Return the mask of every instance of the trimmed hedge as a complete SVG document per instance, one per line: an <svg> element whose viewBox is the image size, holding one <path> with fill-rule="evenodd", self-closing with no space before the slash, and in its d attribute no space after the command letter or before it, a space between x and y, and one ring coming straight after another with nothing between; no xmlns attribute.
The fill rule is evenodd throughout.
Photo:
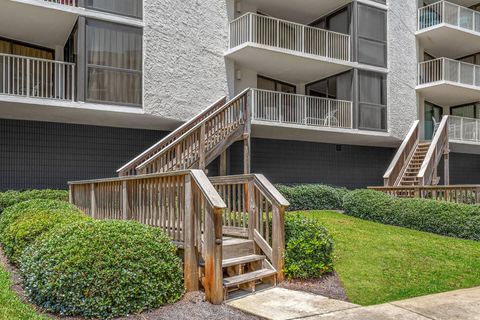
<svg viewBox="0 0 480 320"><path fill-rule="evenodd" d="M324 185L306 185L290 186L280 185L276 186L282 195L289 201L290 205L288 208L289 211L314 210L328 210L343 209L343 197L349 191L344 188L336 188Z"/></svg>
<svg viewBox="0 0 480 320"><path fill-rule="evenodd" d="M454 237L475 240L480 240L480 207L478 206L424 199L407 199L395 198L380 192L369 190L358 190L347 194L344 198L344 205L346 214L364 219L387 224Z"/></svg>
<svg viewBox="0 0 480 320"><path fill-rule="evenodd" d="M183 274L180 260L176 255L176 248L165 234L156 228L150 227L131 221L108 221L92 221L70 225L47 234L36 241L25 250L20 260L21 270L25 289L31 301L48 311L66 315L105 318L123 316L177 301L183 293Z"/></svg>
<svg viewBox="0 0 480 320"><path fill-rule="evenodd" d="M333 271L333 239L325 228L317 221L312 219L308 219L298 214L288 214L285 218L285 234L286 240L285 263L285 267L284 271L287 278L299 278L303 279L312 278L319 278L324 274Z"/></svg>
<svg viewBox="0 0 480 320"><path fill-rule="evenodd" d="M7 208L0 217L0 242L2 243L5 253L12 263L18 263L18 259L23 250L42 234L55 228L59 228L77 222L85 221L90 219L74 206L63 201L37 199L23 202L22 202Z"/></svg>
<svg viewBox="0 0 480 320"><path fill-rule="evenodd" d="M17 203L29 200L36 199L44 199L57 200L68 201L68 191L64 190L54 190L47 189L43 190L38 190L16 191L8 191L0 193L0 213L8 207Z"/></svg>

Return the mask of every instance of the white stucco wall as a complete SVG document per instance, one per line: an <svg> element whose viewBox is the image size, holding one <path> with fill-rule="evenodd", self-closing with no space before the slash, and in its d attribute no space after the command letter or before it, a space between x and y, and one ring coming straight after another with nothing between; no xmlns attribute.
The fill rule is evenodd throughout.
<svg viewBox="0 0 480 320"><path fill-rule="evenodd" d="M146 113L178 120L187 120L212 103L228 93L227 77L228 79L227 64L223 56L228 43L228 24L227 1L209 0L179 1L170 0L144 0L144 109Z"/></svg>
<svg viewBox="0 0 480 320"><path fill-rule="evenodd" d="M388 26L388 61L389 65L388 88L388 108L389 130L392 136L403 139L414 121L418 119L416 87L417 61L417 49L415 33L417 25L417 2L413 0L400 1L394 0L389 1Z"/></svg>

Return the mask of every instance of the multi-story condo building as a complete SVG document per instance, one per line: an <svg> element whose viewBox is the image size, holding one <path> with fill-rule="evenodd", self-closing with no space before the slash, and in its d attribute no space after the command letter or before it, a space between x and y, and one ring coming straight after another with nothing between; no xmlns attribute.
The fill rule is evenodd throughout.
<svg viewBox="0 0 480 320"><path fill-rule="evenodd" d="M198 2L138 0L0 0L0 188L65 187L66 181L113 176L119 168L165 135L196 115L223 96L230 100L242 93L247 94L251 120L251 171L263 173L274 183L323 183L351 187L383 184L383 177L398 149L408 148L408 138L415 131L420 155L431 145L419 141L430 140L442 125L442 115L450 115L447 128L450 140L448 162L451 183L475 183L479 180L480 122L480 63L480 17L475 0L430 1L358 0L224 0L207 0ZM222 158L209 161L209 175L226 170L229 174L242 173L244 145L239 141L230 146ZM410 151L404 160L417 157ZM412 168L402 168L404 174Z"/></svg>

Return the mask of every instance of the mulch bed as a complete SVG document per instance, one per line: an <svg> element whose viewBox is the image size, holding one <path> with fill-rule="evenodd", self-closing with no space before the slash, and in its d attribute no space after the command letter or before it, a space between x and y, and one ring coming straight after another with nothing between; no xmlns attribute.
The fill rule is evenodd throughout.
<svg viewBox="0 0 480 320"><path fill-rule="evenodd" d="M328 274L319 279L300 280L296 280L286 281L280 284L279 287L294 290L307 292L320 295L334 299L348 302L348 299L341 281L336 272Z"/></svg>

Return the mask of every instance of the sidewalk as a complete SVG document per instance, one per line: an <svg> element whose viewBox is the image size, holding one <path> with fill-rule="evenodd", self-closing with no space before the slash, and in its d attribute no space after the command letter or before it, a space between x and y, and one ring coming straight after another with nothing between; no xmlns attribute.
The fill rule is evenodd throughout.
<svg viewBox="0 0 480 320"><path fill-rule="evenodd" d="M459 290L373 306L365 307L308 293L279 288L273 288L236 300L228 302L229 305L243 311L266 319L279 320L301 319L310 320L412 320L480 320L480 287L469 289Z"/></svg>

